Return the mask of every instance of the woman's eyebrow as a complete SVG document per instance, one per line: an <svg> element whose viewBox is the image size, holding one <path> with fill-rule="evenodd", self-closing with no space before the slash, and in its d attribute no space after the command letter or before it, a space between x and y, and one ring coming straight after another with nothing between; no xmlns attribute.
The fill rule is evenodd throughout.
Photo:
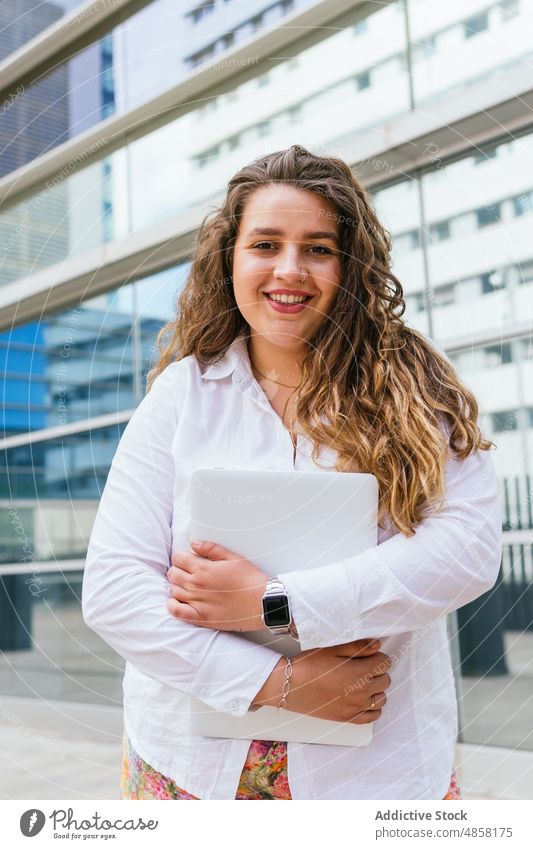
<svg viewBox="0 0 533 849"><path fill-rule="evenodd" d="M325 230L318 231L311 231L303 234L303 239L328 239L336 243L338 242L338 238L334 232ZM259 235L282 236L284 235L283 231L277 228L257 227L248 232L248 237Z"/></svg>

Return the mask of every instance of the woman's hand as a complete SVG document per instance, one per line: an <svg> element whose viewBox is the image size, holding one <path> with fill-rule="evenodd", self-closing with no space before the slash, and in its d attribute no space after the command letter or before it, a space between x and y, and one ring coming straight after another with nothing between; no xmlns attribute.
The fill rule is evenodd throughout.
<svg viewBox="0 0 533 849"><path fill-rule="evenodd" d="M303 651L292 659L293 669L286 706L287 710L336 721L363 724L374 722L379 719L387 699L386 691L391 685L390 669L392 660L380 650L380 640L361 639L349 643L331 647ZM282 657L251 704L255 707L266 705L276 706L279 702L284 680L286 659Z"/></svg>
<svg viewBox="0 0 533 849"><path fill-rule="evenodd" d="M204 541L200 542L191 541L191 548L197 553L193 554L182 551L175 552L167 575L170 585L170 598L167 604L169 612L176 618L207 628L228 631L249 631L266 629L261 619L263 597L268 576L252 563L218 544Z"/></svg>

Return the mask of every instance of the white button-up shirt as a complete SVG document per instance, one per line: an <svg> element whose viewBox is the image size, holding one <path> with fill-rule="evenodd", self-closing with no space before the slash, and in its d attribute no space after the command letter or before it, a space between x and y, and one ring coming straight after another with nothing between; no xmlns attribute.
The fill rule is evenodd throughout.
<svg viewBox="0 0 533 849"><path fill-rule="evenodd" d="M234 799L250 741L193 736L191 732L191 695L220 711L242 717L279 659L279 654L233 633L210 630L174 619L166 609L169 590L166 575L174 550L190 550L190 481L194 468L218 466L288 470L321 470L311 459L311 442L299 435L295 460L290 435L252 374L245 337L238 337L219 361L205 368L192 355L168 366L155 381L130 420L115 454L90 540L83 584L84 620L127 661L124 682L124 722L133 747L145 761L200 799ZM368 748L288 743L288 777L293 799L442 799L449 786L457 728L456 698L445 616L494 586L501 558L501 510L490 452L478 452L464 461L449 459L446 470L446 503L442 512L421 522L414 537L407 538L389 525L380 532L377 548L320 568L279 574L286 586L302 649L329 646L365 637L382 638L382 650L392 658L392 683L382 715L373 725L375 737ZM335 453L322 449L318 461L334 470Z"/></svg>

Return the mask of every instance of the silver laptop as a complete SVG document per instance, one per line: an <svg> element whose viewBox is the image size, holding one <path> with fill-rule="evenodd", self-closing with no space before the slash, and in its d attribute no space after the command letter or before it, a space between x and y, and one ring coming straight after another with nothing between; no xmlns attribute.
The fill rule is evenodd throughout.
<svg viewBox="0 0 533 849"><path fill-rule="evenodd" d="M287 571L311 569L357 554L377 544L378 485L375 476L367 474L318 471L314 472L214 468L195 470L191 483L191 538L215 541L250 560L271 576ZM199 700L193 699L192 732L204 736L357 746L367 746L372 738L372 724L339 723L266 706L249 711L244 717L236 717L215 710ZM252 632L239 632L239 636L270 647L282 654L293 657L301 651L300 642L289 636L273 636L266 630Z"/></svg>

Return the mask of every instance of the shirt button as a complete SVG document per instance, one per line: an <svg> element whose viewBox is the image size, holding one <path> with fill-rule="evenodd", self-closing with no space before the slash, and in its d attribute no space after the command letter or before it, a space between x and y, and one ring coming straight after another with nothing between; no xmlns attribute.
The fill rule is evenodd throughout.
<svg viewBox="0 0 533 849"><path fill-rule="evenodd" d="M208 697L209 695L209 688L207 687L202 687L200 691L200 695L203 697Z"/></svg>
<svg viewBox="0 0 533 849"><path fill-rule="evenodd" d="M235 700L231 702L229 707L232 711L236 711L239 710L240 704Z"/></svg>

